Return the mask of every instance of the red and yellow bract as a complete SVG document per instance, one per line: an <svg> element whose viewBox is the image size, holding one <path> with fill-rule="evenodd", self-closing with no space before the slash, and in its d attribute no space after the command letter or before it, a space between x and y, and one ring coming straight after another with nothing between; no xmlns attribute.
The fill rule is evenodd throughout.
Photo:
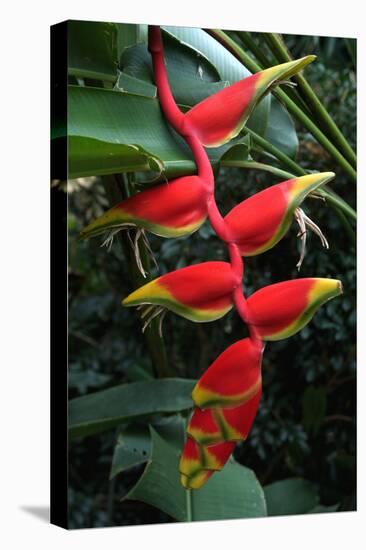
<svg viewBox="0 0 366 550"><path fill-rule="evenodd" d="M342 285L339 280L322 278L301 278L271 285L261 288L247 299L250 316L249 323L255 326L256 330L263 340L278 340L286 338L301 330L311 319L318 308L325 302L342 293Z"/></svg>
<svg viewBox="0 0 366 550"><path fill-rule="evenodd" d="M201 322L213 321L225 315L233 307L232 296L233 291L240 282L236 277L229 263L213 261L215 262L206 262L186 267L166 274L146 284L133 292L123 300L122 305L127 306L137 306L143 304L151 304L163 307L192 321Z"/></svg>
<svg viewBox="0 0 366 550"><path fill-rule="evenodd" d="M275 82L283 80L291 77L315 59L315 56L311 55L303 58L278 65L259 72L229 86L200 102L185 114L185 125L186 131L193 131L203 145L207 147L217 147L229 141L238 135L257 103Z"/></svg>
<svg viewBox="0 0 366 550"><path fill-rule="evenodd" d="M251 398L258 390L261 384L261 369L262 350L248 338L247 338L234 343L222 353L212 364L203 375L195 387L192 394L192 398L197 407L205 408L217 405L226 406L231 406L245 402Z"/></svg>
<svg viewBox="0 0 366 550"><path fill-rule="evenodd" d="M333 171L324 173L312 174L288 180L265 189L253 195L232 209L225 217L225 221L229 229L232 240L238 245L240 252L243 256L252 256L269 250L279 242L289 229L295 211L307 196L329 181L334 177Z"/></svg>
<svg viewBox="0 0 366 550"><path fill-rule="evenodd" d="M99 235L104 232L126 226L135 226L163 237L178 237L191 234L201 226L207 217L207 207L208 193L204 182L199 176L187 176L177 178L138 193L124 200L106 212L86 227L80 234L80 238L86 238Z"/></svg>

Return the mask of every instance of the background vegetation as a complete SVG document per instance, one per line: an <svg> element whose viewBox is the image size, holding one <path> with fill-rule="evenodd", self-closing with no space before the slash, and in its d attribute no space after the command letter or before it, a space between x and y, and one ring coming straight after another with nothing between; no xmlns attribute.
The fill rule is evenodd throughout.
<svg viewBox="0 0 366 550"><path fill-rule="evenodd" d="M330 243L330 251L322 249L318 240L310 235L307 253L300 275L339 278L344 284L344 297L330 302L318 312L311 323L296 336L267 346L263 366L263 395L259 411L248 440L237 445L234 456L237 462L253 470L262 486L271 486L266 494L268 512L274 514L332 510L354 510L356 506L355 412L356 408L355 291L356 283L354 232L351 222L342 220L324 201L308 199L305 210L322 228ZM77 242L78 231L109 207L113 186L124 183L121 175L101 175L76 179L69 181L69 396L71 400L93 392L157 377L136 312L120 307L121 299L138 285L131 271L130 253L121 241L115 242L110 252L100 246L100 239ZM131 466L119 468L116 464L121 427L114 427L99 433L72 439L69 450L69 521L72 528L168 522L177 520L156 507L138 500L121 500L134 486L144 471L147 456ZM306 70L306 77L351 145L356 146L356 77L352 42L342 39L286 35L284 40L294 58L314 53L319 57ZM221 320L203 325L190 323L172 314L167 315L164 322L164 339L170 371L174 377L197 379L215 357L231 343L243 337L243 325L233 310ZM161 273L209 259L225 259L225 250L206 222L199 231L188 238L170 240L149 237ZM246 261L246 293L273 282L297 277L298 244L295 223L292 230L272 251ZM244 198L282 179L263 171L220 166L217 185L217 200L223 215ZM295 123L299 143L296 162L304 168L316 171L334 170L338 175L331 187L350 205L355 206L355 184L303 126ZM261 33L250 33L251 37L272 64L277 63ZM123 424L122 428L146 427L155 417ZM257 150L254 159L268 163L268 156ZM295 478L295 484L276 485L276 482ZM183 418L190 412L185 410L173 417ZM94 84L85 77L83 85ZM75 85L75 75L69 81Z"/></svg>

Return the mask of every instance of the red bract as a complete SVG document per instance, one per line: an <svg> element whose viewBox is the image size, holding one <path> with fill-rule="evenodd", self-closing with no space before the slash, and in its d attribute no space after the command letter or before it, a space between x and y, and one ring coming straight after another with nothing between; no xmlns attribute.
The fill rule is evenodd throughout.
<svg viewBox="0 0 366 550"><path fill-rule="evenodd" d="M207 208L208 192L204 181L199 176L187 176L172 180L141 192L124 200L109 210L85 228L80 234L80 238L86 238L98 235L106 231L111 231L121 228L135 226L146 230L162 237L178 237L192 233L200 227L207 217Z"/></svg>
<svg viewBox="0 0 366 550"><path fill-rule="evenodd" d="M192 394L192 398L195 404L201 408L205 408L218 405L225 406L229 406L246 402L249 399L257 392L261 384L261 369L262 350L259 346L254 344L248 337L237 342L224 351L213 363L203 375L195 387Z"/></svg>
<svg viewBox="0 0 366 550"><path fill-rule="evenodd" d="M295 211L307 196L332 179L336 175L332 172L313 174L288 180L270 187L252 196L236 206L225 216L225 221L230 231L231 238L238 245L240 252L243 256L252 256L263 252L275 246L287 232L292 222Z"/></svg>
<svg viewBox="0 0 366 550"><path fill-rule="evenodd" d="M192 397L197 407L187 427L188 438L180 462L180 471L182 475L182 483L187 488L200 488L209 478L203 472L220 470L225 465L235 446L235 442L246 438L256 415L261 395L261 367L262 351L260 347L247 338L234 344L219 356L203 375L193 390Z"/></svg>
<svg viewBox="0 0 366 550"><path fill-rule="evenodd" d="M225 143L238 135L257 103L275 82L289 78L315 59L315 56L309 56L269 68L259 72L229 86L202 101L185 114L186 129L193 132L205 147L215 147Z"/></svg>
<svg viewBox="0 0 366 550"><path fill-rule="evenodd" d="M342 293L342 285L339 280L318 278L303 278L283 282L267 286L259 290L249 297L247 301L250 314L249 323L253 325L263 340L280 340L294 334L303 328L311 319L318 308L325 302Z"/></svg>
<svg viewBox="0 0 366 550"><path fill-rule="evenodd" d="M228 262L206 262L180 269L162 276L139 288L123 300L122 305L127 306L135 306L143 304L150 304L171 310L175 313L193 321L202 322L211 321L219 318L226 314L232 307L232 294L234 289L240 283Z"/></svg>

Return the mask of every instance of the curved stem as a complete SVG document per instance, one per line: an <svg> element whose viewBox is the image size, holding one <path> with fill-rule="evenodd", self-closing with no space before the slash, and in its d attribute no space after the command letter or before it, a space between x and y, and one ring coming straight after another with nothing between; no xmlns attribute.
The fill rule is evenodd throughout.
<svg viewBox="0 0 366 550"><path fill-rule="evenodd" d="M158 92L160 103L165 116L170 125L184 138L191 150L197 166L198 174L205 184L208 191L208 217L212 227L217 235L227 246L232 270L237 283L232 296L233 302L239 315L248 326L250 338L256 346L262 347L262 342L254 326L249 323L250 316L246 299L243 292L242 283L244 268L238 246L232 241L229 229L216 204L214 193L214 174L207 154L202 144L187 124L184 115L177 106L171 92L168 80L164 56L160 27L156 26L149 26L149 50L152 56L155 82Z"/></svg>
<svg viewBox="0 0 366 550"><path fill-rule="evenodd" d="M234 160L230 160L226 161L224 160L219 163L223 166L228 167L255 169L267 171L277 176L282 178L291 179L296 176L294 174L273 166L264 163L253 161L238 160L238 161Z"/></svg>
<svg viewBox="0 0 366 550"><path fill-rule="evenodd" d="M252 137L254 143L258 144L263 150L269 153L279 160L280 160L282 164L288 168L297 176L302 176L308 173L299 165L284 153L276 147L256 133L252 130L245 126L242 131L248 134Z"/></svg>
<svg viewBox="0 0 366 550"><path fill-rule="evenodd" d="M159 25L158 26L149 25L148 48L152 58L153 68L155 83L157 87L159 100L165 115L173 127L178 133L182 134L182 126L184 122L184 116L178 107L173 97L168 80L163 50L163 44Z"/></svg>

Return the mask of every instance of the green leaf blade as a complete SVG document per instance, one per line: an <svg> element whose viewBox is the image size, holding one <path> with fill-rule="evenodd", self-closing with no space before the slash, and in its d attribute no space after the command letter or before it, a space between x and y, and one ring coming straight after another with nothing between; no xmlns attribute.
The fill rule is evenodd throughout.
<svg viewBox="0 0 366 550"><path fill-rule="evenodd" d="M69 438L75 438L93 434L115 427L124 422L157 414L189 410L192 406L191 394L195 381L176 378L166 378L120 385L109 389L73 399L69 403Z"/></svg>
<svg viewBox="0 0 366 550"><path fill-rule="evenodd" d="M263 492L253 472L233 461L228 462L222 471L214 474L200 490L192 490L189 495L180 483L179 464L179 451L164 440L151 428L153 449L151 457L141 478L124 499L141 500L162 510L179 521L187 521L191 515L192 521L200 521L226 519L235 519L251 517L262 517L266 515L266 506ZM187 506L187 496L191 499L190 507Z"/></svg>

